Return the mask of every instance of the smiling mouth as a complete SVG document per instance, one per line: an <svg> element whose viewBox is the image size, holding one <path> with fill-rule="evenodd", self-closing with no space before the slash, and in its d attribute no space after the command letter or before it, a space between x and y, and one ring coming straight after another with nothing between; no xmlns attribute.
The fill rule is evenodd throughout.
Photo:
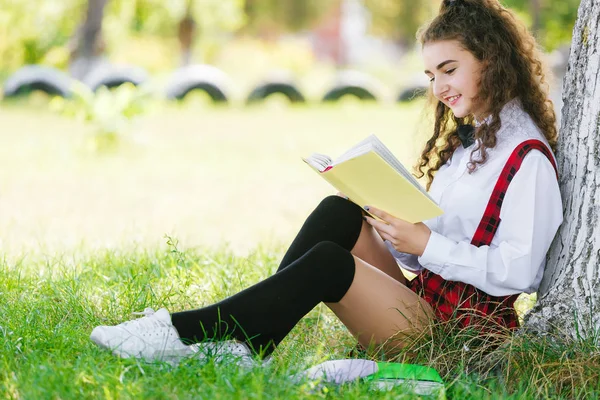
<svg viewBox="0 0 600 400"><path fill-rule="evenodd" d="M454 96L453 96L446 98L446 100L449 104L451 106L455 104L461 96L462 95L456 95Z"/></svg>

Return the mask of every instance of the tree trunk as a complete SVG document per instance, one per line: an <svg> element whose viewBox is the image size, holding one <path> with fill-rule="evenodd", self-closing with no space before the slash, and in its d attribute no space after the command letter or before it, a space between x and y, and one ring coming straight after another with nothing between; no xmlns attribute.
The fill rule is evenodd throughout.
<svg viewBox="0 0 600 400"><path fill-rule="evenodd" d="M108 0L88 0L88 6L85 20L76 33L74 40L74 47L71 53L71 60L69 68L71 75L78 79L82 79L102 61L101 57L104 50L104 45L102 37L102 23L105 7Z"/></svg>
<svg viewBox="0 0 600 400"><path fill-rule="evenodd" d="M192 1L188 0L186 13L179 23L178 28L178 38L180 43L181 53L181 66L186 66L191 64L194 39L196 32L196 23L193 16L192 5Z"/></svg>
<svg viewBox="0 0 600 400"><path fill-rule="evenodd" d="M541 333L553 332L572 337L588 337L600 331L600 211L599 203L600 187L600 34L598 27L600 20L600 3L596 0L582 0L574 29L568 68L564 81L562 119L557 155L564 212L564 221L549 251L547 266L539 293L539 301L526 318L525 327Z"/></svg>

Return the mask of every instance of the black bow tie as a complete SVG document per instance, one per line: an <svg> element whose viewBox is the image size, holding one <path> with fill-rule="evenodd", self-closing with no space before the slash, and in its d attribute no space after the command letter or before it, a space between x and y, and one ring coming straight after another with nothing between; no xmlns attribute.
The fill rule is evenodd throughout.
<svg viewBox="0 0 600 400"><path fill-rule="evenodd" d="M465 124L467 125L459 125L457 131L460 140L464 148L470 147L475 141L474 137L475 127L469 124Z"/></svg>

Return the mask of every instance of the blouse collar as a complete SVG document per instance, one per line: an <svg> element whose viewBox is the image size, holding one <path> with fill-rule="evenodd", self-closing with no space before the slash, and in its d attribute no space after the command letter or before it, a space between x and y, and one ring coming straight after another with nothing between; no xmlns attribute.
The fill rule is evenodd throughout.
<svg viewBox="0 0 600 400"><path fill-rule="evenodd" d="M499 115L501 120L503 120L513 114L517 111L521 109L521 102L519 98L515 97L506 103L501 110ZM492 120L492 116L491 114L482 120L474 119L475 127L477 128L484 124L490 124Z"/></svg>

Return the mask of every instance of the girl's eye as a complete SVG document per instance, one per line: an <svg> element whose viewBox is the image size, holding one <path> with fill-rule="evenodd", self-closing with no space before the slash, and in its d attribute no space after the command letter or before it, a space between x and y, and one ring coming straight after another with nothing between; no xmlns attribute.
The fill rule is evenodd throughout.
<svg viewBox="0 0 600 400"><path fill-rule="evenodd" d="M457 68L454 68L450 69L444 72L447 73L445 74L451 75L456 69ZM429 80L429 82L432 82L436 79L433 77L432 76Z"/></svg>

